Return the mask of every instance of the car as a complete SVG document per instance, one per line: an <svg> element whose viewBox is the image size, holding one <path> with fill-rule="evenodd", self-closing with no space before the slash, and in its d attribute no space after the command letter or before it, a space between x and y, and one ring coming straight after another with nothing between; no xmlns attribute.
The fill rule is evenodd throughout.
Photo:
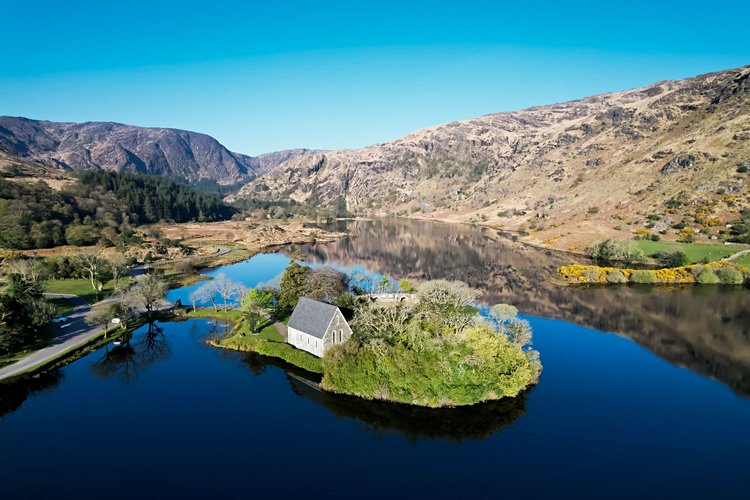
<svg viewBox="0 0 750 500"><path fill-rule="evenodd" d="M51 320L52 323L66 323L68 320L68 318L63 316L59 316L61 317L57 317Z"/></svg>

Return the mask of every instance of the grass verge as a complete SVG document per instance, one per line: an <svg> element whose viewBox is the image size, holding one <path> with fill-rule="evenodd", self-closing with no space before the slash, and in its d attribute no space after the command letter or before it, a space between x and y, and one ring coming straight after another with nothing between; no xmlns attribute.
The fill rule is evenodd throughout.
<svg viewBox="0 0 750 500"><path fill-rule="evenodd" d="M44 289L45 293L54 293L76 295L80 297L90 304L93 304L110 296L114 291L114 281L109 281L102 286L102 290L97 294L92 288L90 281L85 279L68 279L64 280L49 280L44 283ZM132 278L126 277L119 280L118 286L126 286Z"/></svg>
<svg viewBox="0 0 750 500"><path fill-rule="evenodd" d="M285 342L283 337L271 323L266 324L257 334L253 334L241 314L240 310L227 310L199 309L188 313L188 317L199 318L213 318L233 322L235 326L229 336L219 339L210 340L209 344L217 347L246 352L254 352L261 355L280 359L290 364L313 373L323 374L321 359L298 349Z"/></svg>
<svg viewBox="0 0 750 500"><path fill-rule="evenodd" d="M683 251L691 264L701 262L711 262L725 258L743 249L742 247L692 243L679 243L643 240L634 240L634 245L648 256L652 257L660 252Z"/></svg>
<svg viewBox="0 0 750 500"><path fill-rule="evenodd" d="M57 310L57 315L63 315L67 314L74 309L74 305L69 299L62 297L53 297L48 299L48 301L55 305Z"/></svg>

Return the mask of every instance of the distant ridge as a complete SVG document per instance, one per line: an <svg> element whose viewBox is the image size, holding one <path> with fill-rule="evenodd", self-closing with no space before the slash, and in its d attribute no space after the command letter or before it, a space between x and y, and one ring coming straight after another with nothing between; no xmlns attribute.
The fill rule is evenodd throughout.
<svg viewBox="0 0 750 500"><path fill-rule="evenodd" d="M483 116L420 130L396 140L356 150L314 151L295 156L247 185L232 197L274 200L290 199L332 206L343 197L350 211L361 214L395 214L494 224L505 229L531 231L536 239L567 248L584 243L578 236L585 233L591 237L628 237L633 229L624 222L642 221L648 211L665 216L663 224L690 217L690 208L703 203L712 204L713 215L720 224L730 221L743 206L750 207L747 187L750 177L737 173L738 166L750 164L750 66L677 81L663 81L643 88L594 96L569 102ZM665 202L681 196L680 208L667 215ZM727 200L715 193L732 195Z"/></svg>
<svg viewBox="0 0 750 500"><path fill-rule="evenodd" d="M305 152L303 149L276 152L254 157L231 152L213 138L205 134L169 128L147 128L108 122L69 123L34 120L28 118L3 116L0 120L0 151L42 164L52 165L64 169L100 169L143 173L181 178L189 182L211 180L223 185L229 185L252 179L279 164Z"/></svg>

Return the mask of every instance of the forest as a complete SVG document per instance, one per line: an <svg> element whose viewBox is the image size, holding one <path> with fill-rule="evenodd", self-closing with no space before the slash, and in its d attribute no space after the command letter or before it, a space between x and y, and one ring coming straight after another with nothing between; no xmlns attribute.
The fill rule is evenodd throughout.
<svg viewBox="0 0 750 500"><path fill-rule="evenodd" d="M238 210L226 204L218 196L196 191L187 186L163 177L95 170L76 172L76 182L57 191L44 182L24 183L0 178L0 247L11 249L25 249L46 248L67 244L80 246L93 244L116 245L128 243L133 236L133 227L163 221L185 222L190 221L206 222L230 219Z"/></svg>

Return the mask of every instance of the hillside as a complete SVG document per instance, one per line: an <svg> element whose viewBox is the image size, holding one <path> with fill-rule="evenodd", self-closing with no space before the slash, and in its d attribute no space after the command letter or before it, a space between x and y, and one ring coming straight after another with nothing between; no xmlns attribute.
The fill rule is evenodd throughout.
<svg viewBox="0 0 750 500"><path fill-rule="evenodd" d="M361 215L390 213L484 223L529 234L530 239L563 248L577 249L600 237L630 238L638 228L643 233L662 232L665 238L676 239L683 224L704 239L714 236L748 204L747 173L737 172L742 164L750 166L750 66L677 81L664 81L643 88L589 97L576 101L489 115L421 130L394 141L355 150L305 152L289 160L246 185L230 200L245 197L272 200L290 199L316 205L332 205L343 195L350 210Z"/></svg>
<svg viewBox="0 0 750 500"><path fill-rule="evenodd" d="M193 183L204 180L210 180L222 185L229 185L248 180L305 151L300 149L279 152L253 157L231 152L213 138L207 135L183 130L159 128L146 128L107 122L65 123L32 120L25 118L0 116L0 151L36 162L66 169L98 169L160 175L183 179Z"/></svg>
<svg viewBox="0 0 750 500"><path fill-rule="evenodd" d="M228 219L237 212L215 195L196 191L187 186L164 177L96 170L81 171L74 174L52 167L44 166L0 152L0 248L21 250L53 247L66 244L79 246L99 243L107 246L131 244L136 245L143 242L133 229L140 225L168 220L182 222L198 220L204 222Z"/></svg>

